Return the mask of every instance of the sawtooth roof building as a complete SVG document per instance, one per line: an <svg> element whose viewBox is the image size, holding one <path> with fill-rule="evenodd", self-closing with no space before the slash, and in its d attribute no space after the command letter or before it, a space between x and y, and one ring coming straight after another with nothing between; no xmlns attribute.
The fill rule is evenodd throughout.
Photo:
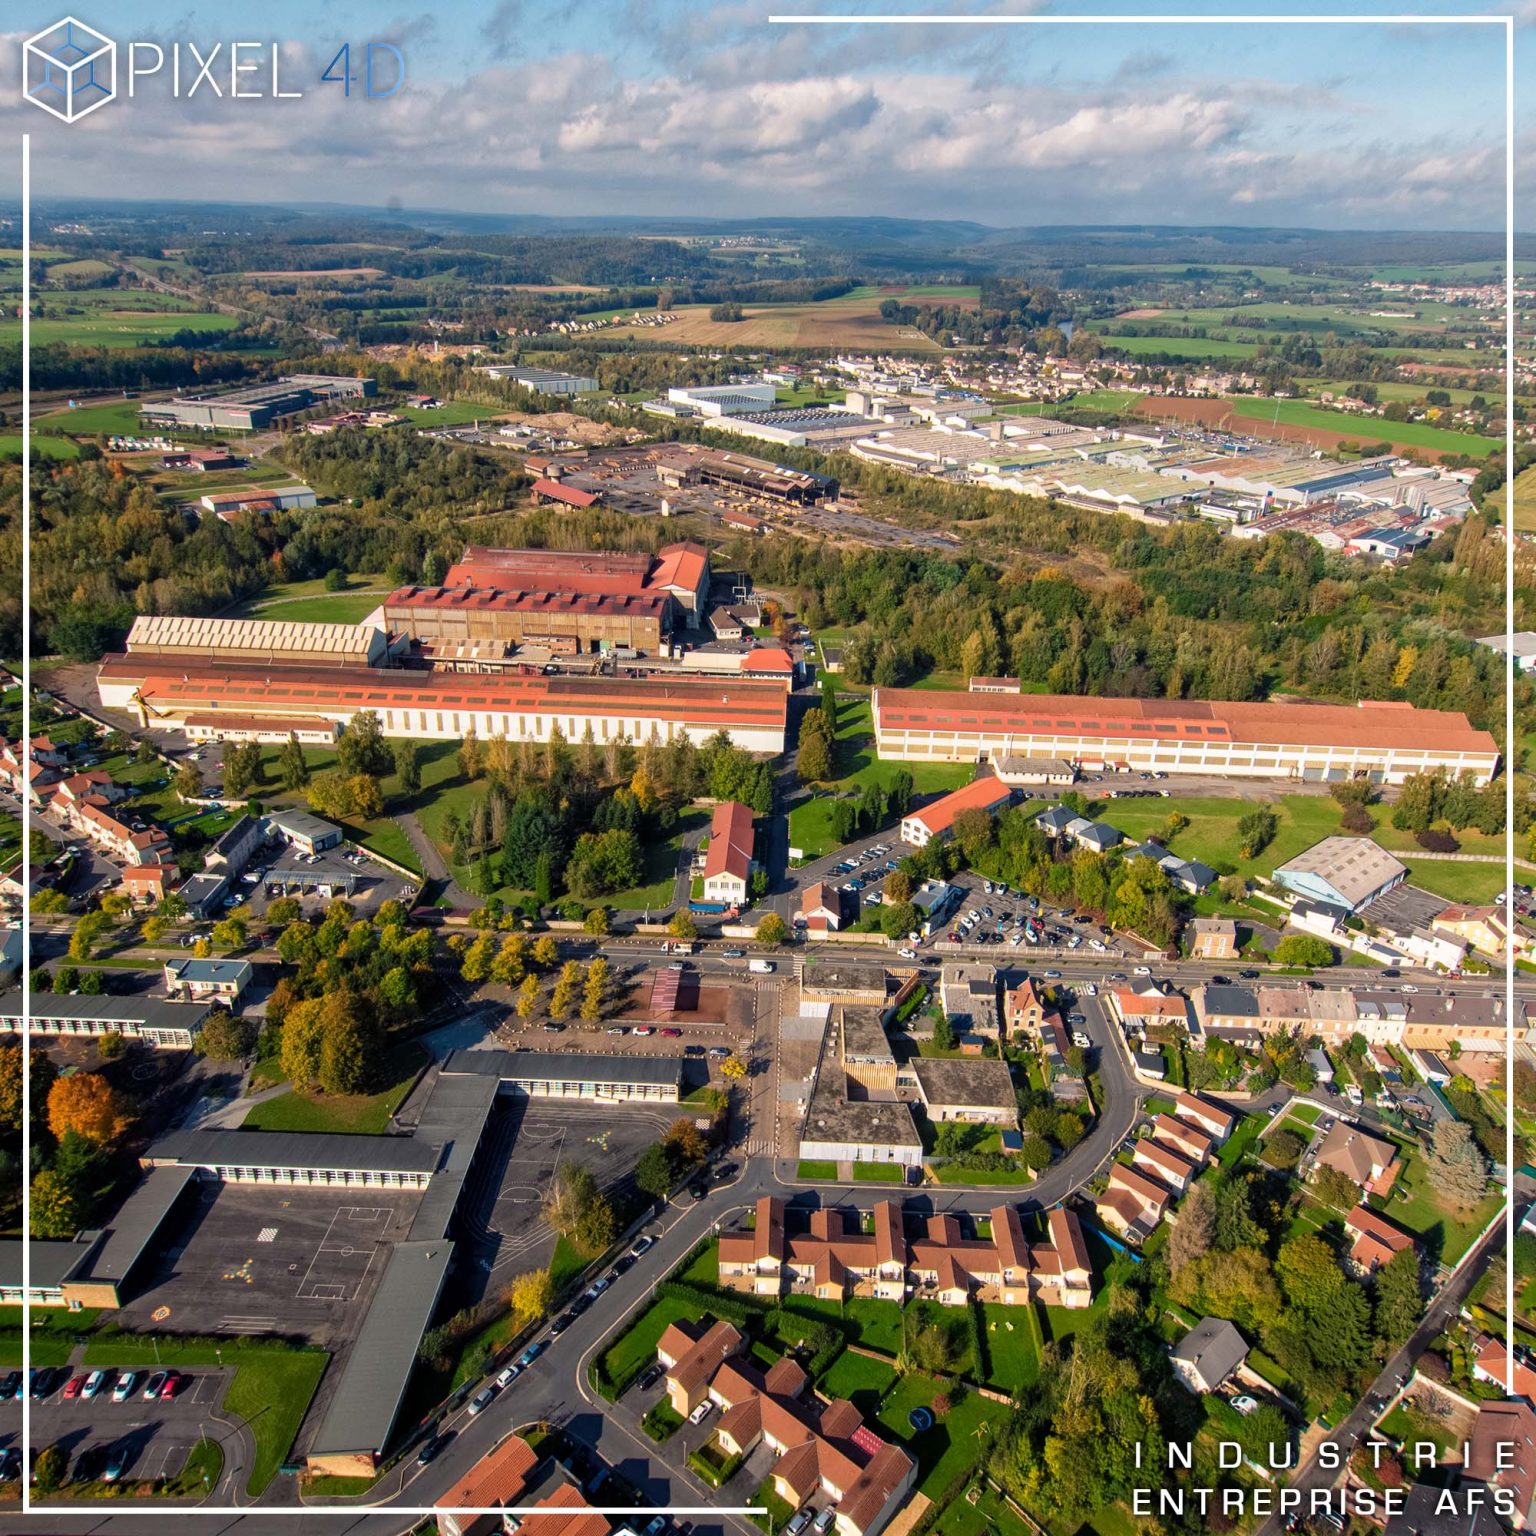
<svg viewBox="0 0 1536 1536"><path fill-rule="evenodd" d="M468 545L457 563L449 569L443 585L498 588L586 597L668 595L699 625L707 612L711 577L709 553L705 545L686 539L663 547L655 555L538 549L507 549Z"/></svg>
<svg viewBox="0 0 1536 1536"><path fill-rule="evenodd" d="M1412 773L1443 767L1453 774L1469 771L1479 785L1490 781L1501 761L1491 734L1472 728L1464 713L1421 709L1406 703L1366 701L1353 705L1157 700L876 688L871 698L878 754L882 759L921 762L990 761L1013 755L1065 758L1080 770L1140 770L1331 782L1361 775L1376 783L1400 783Z"/></svg>
<svg viewBox="0 0 1536 1536"><path fill-rule="evenodd" d="M158 657L201 658L262 663L295 663L322 666L379 666L386 660L386 635L373 625L140 615L134 619L125 644L128 654L139 658Z"/></svg>

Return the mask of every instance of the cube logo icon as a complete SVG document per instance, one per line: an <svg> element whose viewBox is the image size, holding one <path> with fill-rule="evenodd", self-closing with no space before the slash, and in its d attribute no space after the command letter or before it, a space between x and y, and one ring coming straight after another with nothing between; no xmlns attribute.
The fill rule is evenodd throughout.
<svg viewBox="0 0 1536 1536"><path fill-rule="evenodd" d="M113 100L116 94L116 42L74 18L68 16L59 23L25 41L23 93L30 102L69 124Z"/></svg>

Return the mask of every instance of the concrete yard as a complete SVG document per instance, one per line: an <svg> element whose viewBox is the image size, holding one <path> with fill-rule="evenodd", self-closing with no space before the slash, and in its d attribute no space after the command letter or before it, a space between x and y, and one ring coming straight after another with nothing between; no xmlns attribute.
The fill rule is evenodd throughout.
<svg viewBox="0 0 1536 1536"><path fill-rule="evenodd" d="M185 1333L295 1336L329 1349L338 1349L355 1335L383 1268L389 1244L402 1238L420 1199L420 1192L385 1189L321 1189L224 1185L206 1179L198 1186L196 1207L174 1231L144 1289L123 1307L117 1318L124 1329Z"/></svg>

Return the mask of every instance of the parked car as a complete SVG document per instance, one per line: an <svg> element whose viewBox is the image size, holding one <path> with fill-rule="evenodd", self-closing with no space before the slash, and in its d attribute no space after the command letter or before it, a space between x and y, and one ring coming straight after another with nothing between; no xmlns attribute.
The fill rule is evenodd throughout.
<svg viewBox="0 0 1536 1536"><path fill-rule="evenodd" d="M662 1037L675 1038L680 1038L683 1032L680 1028L669 1026L660 1029L659 1033Z"/></svg>
<svg viewBox="0 0 1536 1536"><path fill-rule="evenodd" d="M721 952L721 957L727 959L739 959L744 957L744 951L737 949L729 949Z"/></svg>
<svg viewBox="0 0 1536 1536"><path fill-rule="evenodd" d="M162 1400L173 1400L182 1386L189 1378L176 1371L172 1370L165 1373L165 1379L160 1391L159 1395Z"/></svg>
<svg viewBox="0 0 1536 1536"><path fill-rule="evenodd" d="M544 1352L546 1345L542 1340L530 1345L519 1359L518 1363L521 1368L526 1369Z"/></svg>
<svg viewBox="0 0 1536 1536"><path fill-rule="evenodd" d="M653 1235L644 1234L631 1247L630 1254L635 1257L639 1257L649 1250L655 1244L656 1239Z"/></svg>
<svg viewBox="0 0 1536 1536"><path fill-rule="evenodd" d="M637 1385L641 1391L648 1390L658 1382L665 1374L665 1368L658 1363L647 1367L638 1379Z"/></svg>
<svg viewBox="0 0 1536 1536"><path fill-rule="evenodd" d="M107 1370L98 1369L90 1373L85 1379L79 1395L87 1400L93 1400L107 1384L109 1379Z"/></svg>
<svg viewBox="0 0 1536 1536"><path fill-rule="evenodd" d="M695 1425L701 1424L714 1410L714 1402L706 1397L689 1415L689 1422Z"/></svg>
<svg viewBox="0 0 1536 1536"><path fill-rule="evenodd" d="M149 1375L141 1392L141 1399L145 1401L157 1400L160 1396L168 1374L163 1371L158 1371Z"/></svg>
<svg viewBox="0 0 1536 1536"><path fill-rule="evenodd" d="M452 1431L441 1434L431 1436L422 1445L416 1458L417 1466L425 1466L435 1459L441 1451L452 1438Z"/></svg>
<svg viewBox="0 0 1536 1536"><path fill-rule="evenodd" d="M560 1336L575 1320L575 1315L567 1310L560 1315L550 1324L550 1334L554 1337Z"/></svg>
<svg viewBox="0 0 1536 1536"><path fill-rule="evenodd" d="M817 1536L824 1536L834 1522L836 1511L834 1506L829 1505L817 1514L813 1522L813 1528Z"/></svg>
<svg viewBox="0 0 1536 1536"><path fill-rule="evenodd" d="M813 1513L808 1509L801 1509L790 1520L785 1528L784 1536L800 1536L811 1522Z"/></svg>
<svg viewBox="0 0 1536 1536"><path fill-rule="evenodd" d="M495 1384L497 1388L504 1388L512 1383L520 1373L520 1367L514 1362L503 1368L496 1377Z"/></svg>
<svg viewBox="0 0 1536 1536"><path fill-rule="evenodd" d="M654 1027L647 1025L634 1026L633 1033L637 1036L649 1036L656 1032ZM680 965L671 967L674 969L679 969L683 968Z"/></svg>
<svg viewBox="0 0 1536 1536"><path fill-rule="evenodd" d="M497 1389L493 1386L486 1386L471 1401L468 1407L468 1415L477 1416L490 1406L496 1395Z"/></svg>
<svg viewBox="0 0 1536 1536"><path fill-rule="evenodd" d="M23 1377L20 1370L11 1370L0 1381L0 1401L7 1401L21 1396L22 1392Z"/></svg>
<svg viewBox="0 0 1536 1536"><path fill-rule="evenodd" d="M128 1371L120 1376L112 1392L112 1402L121 1403L127 1401L133 1394L141 1378L140 1372Z"/></svg>
<svg viewBox="0 0 1536 1536"><path fill-rule="evenodd" d="M102 1468L101 1481L114 1482L122 1477L127 1468L130 1452L127 1446L117 1446L110 1451Z"/></svg>

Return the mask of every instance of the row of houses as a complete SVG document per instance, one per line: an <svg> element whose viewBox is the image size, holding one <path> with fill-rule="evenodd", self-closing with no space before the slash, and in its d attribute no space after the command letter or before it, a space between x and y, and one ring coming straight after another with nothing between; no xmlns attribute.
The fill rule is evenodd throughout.
<svg viewBox="0 0 1536 1536"><path fill-rule="evenodd" d="M1107 1188L1095 1205L1099 1220L1108 1228L1139 1243L1149 1236L1177 1196L1182 1195L1230 1134L1236 1119L1231 1113L1191 1093L1180 1091L1174 1097L1172 1113L1162 1112L1154 1118L1149 1136L1136 1139L1129 1164L1117 1161L1112 1165Z"/></svg>
<svg viewBox="0 0 1536 1536"><path fill-rule="evenodd" d="M751 1225L722 1232L719 1250L719 1281L728 1288L762 1296L810 1295L839 1302L856 1296L889 1300L928 1299L947 1306L965 1306L971 1299L1017 1306L1036 1300L1067 1308L1087 1308L1092 1302L1092 1271L1078 1217L1062 1207L1051 1211L1047 1219L1048 1243L1029 1243L1017 1208L1002 1204L991 1210L988 1231L966 1230L959 1214L928 1215L919 1234L909 1238L899 1203L884 1200L875 1206L869 1228L843 1210L822 1208L810 1213L808 1228L788 1233L785 1202L773 1196L758 1200Z"/></svg>

